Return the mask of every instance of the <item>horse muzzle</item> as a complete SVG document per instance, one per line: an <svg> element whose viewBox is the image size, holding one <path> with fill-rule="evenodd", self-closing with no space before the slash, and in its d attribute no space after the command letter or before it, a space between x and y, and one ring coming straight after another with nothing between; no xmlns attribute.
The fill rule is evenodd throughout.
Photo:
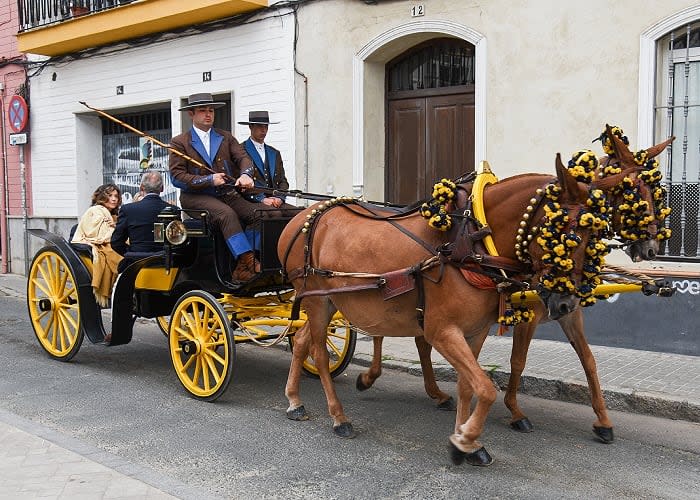
<svg viewBox="0 0 700 500"><path fill-rule="evenodd" d="M556 320L574 311L579 304L579 300L576 296L569 294L551 293L545 300L545 304L547 308L549 319Z"/></svg>

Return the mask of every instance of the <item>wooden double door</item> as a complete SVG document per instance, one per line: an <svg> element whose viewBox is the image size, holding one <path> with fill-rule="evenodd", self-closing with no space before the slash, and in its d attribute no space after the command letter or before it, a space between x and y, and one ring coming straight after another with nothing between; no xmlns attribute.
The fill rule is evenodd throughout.
<svg viewBox="0 0 700 500"><path fill-rule="evenodd" d="M473 90L466 92L435 94L420 95L427 91L416 92L416 96L388 100L387 129L387 153L386 200L394 203L409 204L429 196L432 191L433 184L444 178L455 179L465 172L474 171L474 94Z"/></svg>

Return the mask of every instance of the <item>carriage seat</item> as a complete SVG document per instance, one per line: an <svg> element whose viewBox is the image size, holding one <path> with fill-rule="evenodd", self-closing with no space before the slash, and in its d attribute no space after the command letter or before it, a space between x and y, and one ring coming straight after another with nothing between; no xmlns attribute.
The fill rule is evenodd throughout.
<svg viewBox="0 0 700 500"><path fill-rule="evenodd" d="M68 238L68 242L73 249L75 250L78 255L83 255L92 260L92 253L90 245L82 243L71 243L78 226L78 224L75 224L71 227Z"/></svg>
<svg viewBox="0 0 700 500"><path fill-rule="evenodd" d="M121 273L131 264L141 259L153 256L160 255L165 255L163 250L155 252L131 252L129 251L125 253L122 260L118 265L117 272Z"/></svg>

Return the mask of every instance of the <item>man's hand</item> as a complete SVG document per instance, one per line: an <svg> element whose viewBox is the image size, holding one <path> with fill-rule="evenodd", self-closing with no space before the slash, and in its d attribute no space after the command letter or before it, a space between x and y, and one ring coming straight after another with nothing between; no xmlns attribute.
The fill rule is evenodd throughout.
<svg viewBox="0 0 700 500"><path fill-rule="evenodd" d="M240 188L243 190L254 187L254 182L252 178L248 175L244 173L239 176L235 183L235 187Z"/></svg>
<svg viewBox="0 0 700 500"><path fill-rule="evenodd" d="M262 203L268 206L271 206L275 208L279 208L283 202L282 199L275 197L267 197L262 200Z"/></svg>
<svg viewBox="0 0 700 500"><path fill-rule="evenodd" d="M222 185L226 183L226 177L227 177L225 173L214 173L216 174L212 174L214 186L218 186Z"/></svg>

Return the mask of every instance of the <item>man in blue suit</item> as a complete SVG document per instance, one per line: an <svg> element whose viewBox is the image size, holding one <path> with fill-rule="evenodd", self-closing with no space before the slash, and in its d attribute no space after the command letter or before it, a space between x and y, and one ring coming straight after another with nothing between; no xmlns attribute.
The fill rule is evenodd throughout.
<svg viewBox="0 0 700 500"><path fill-rule="evenodd" d="M278 122L270 122L268 111L250 111L248 121L242 121L237 123L250 126L250 136L242 145L255 166L254 178L256 186L271 189L287 191L290 187L286 178L280 151L264 142L270 125ZM259 202L274 208L294 208L290 205L283 206L285 195L270 196L262 193L251 195L251 201Z"/></svg>
<svg viewBox="0 0 700 500"><path fill-rule="evenodd" d="M111 246L118 253L122 255L129 253L154 253L162 250L162 244L154 243L153 226L157 220L158 214L169 204L159 196L163 189L163 181L160 171L149 171L142 175L140 188L144 195L140 201L120 206L116 226L111 238Z"/></svg>

